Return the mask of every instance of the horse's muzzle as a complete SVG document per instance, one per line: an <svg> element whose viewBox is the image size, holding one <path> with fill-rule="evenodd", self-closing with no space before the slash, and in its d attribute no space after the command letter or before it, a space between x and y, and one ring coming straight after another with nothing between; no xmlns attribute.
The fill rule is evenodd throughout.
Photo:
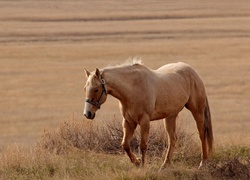
<svg viewBox="0 0 250 180"><path fill-rule="evenodd" d="M84 112L84 116L88 119L94 119L95 117L95 113L91 113L90 111L86 111L88 112Z"/></svg>

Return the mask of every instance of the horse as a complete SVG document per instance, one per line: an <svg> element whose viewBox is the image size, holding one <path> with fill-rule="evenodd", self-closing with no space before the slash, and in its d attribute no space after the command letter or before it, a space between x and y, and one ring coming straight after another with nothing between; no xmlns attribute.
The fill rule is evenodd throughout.
<svg viewBox="0 0 250 180"><path fill-rule="evenodd" d="M111 66L101 69L96 68L94 72L90 72L84 68L87 79L84 89L86 96L85 105L83 115L88 119L94 119L96 112L106 100L109 94L119 100L119 105L123 119L123 137L121 145L132 162L137 166L144 166L145 162L150 126L150 121L164 119L164 126L166 130L168 142L168 146L166 156L160 169L172 164L173 153L177 139L176 130L176 119L179 112L185 107L190 111L195 119L201 142L202 152L199 168L205 166L213 148L213 134L210 110L204 85L198 73L189 65L182 62L167 64L156 70L153 70L145 66L138 59L131 62L115 66ZM130 148L130 142L138 124L140 128L141 137L140 141L141 159L137 158Z"/></svg>

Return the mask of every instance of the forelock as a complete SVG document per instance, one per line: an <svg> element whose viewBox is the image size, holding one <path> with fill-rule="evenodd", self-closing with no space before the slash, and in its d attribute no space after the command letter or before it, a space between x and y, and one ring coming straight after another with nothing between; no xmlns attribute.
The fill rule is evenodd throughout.
<svg viewBox="0 0 250 180"><path fill-rule="evenodd" d="M97 84L97 79L93 73L91 73L88 79L89 85L92 86L96 86Z"/></svg>

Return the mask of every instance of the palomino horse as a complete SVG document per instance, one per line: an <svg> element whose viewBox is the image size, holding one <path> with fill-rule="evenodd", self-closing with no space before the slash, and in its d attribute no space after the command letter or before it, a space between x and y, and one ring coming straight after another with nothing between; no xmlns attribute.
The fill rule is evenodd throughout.
<svg viewBox="0 0 250 180"><path fill-rule="evenodd" d="M100 70L97 67L95 71L91 73L85 69L87 80L85 87L86 95L84 114L88 119L94 119L95 113L106 100L108 93L119 100L121 112L123 116L123 136L122 145L127 154L132 162L137 166L145 164L145 158L147 147L150 125L150 121L164 119L169 144L167 153L162 168L171 163L172 156L177 138L176 131L176 118L179 112L185 107L190 110L196 122L202 146L202 159L199 167L202 167L207 160L209 155L212 151L213 141L213 136L211 119L209 107L204 85L196 71L188 65L182 62L165 65L156 70L152 70L142 65L140 61L133 61L133 62L111 67L107 67ZM141 160L137 159L130 147L130 141L138 124L141 128L141 136L140 147L142 156Z"/></svg>

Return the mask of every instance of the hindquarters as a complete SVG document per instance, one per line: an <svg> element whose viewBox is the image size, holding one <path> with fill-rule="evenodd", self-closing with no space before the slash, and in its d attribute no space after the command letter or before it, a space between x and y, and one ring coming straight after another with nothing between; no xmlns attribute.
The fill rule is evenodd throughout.
<svg viewBox="0 0 250 180"><path fill-rule="evenodd" d="M196 71L190 66L184 63L172 63L164 66L155 71L159 78L159 86L156 86L158 90L156 94L157 100L155 104L154 113L152 117L156 119L167 117L165 121L169 138L169 143L170 143L167 155L165 160L163 166L167 163L171 162L172 153L176 139L175 130L175 118L178 113L182 110L184 106L190 110L196 122L197 127L199 134L202 146L202 160L200 164L200 168L208 158L208 155L212 152L213 146L213 135L211 117L210 110L204 85L200 77Z"/></svg>

